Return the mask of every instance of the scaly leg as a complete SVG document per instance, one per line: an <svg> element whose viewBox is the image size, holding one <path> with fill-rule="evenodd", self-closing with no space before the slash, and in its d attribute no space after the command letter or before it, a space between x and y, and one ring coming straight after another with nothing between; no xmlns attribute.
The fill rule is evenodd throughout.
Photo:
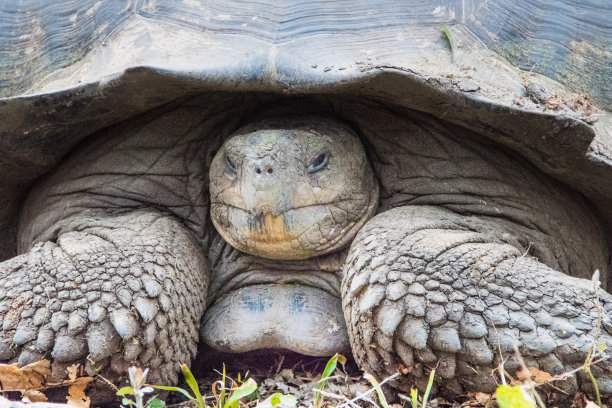
<svg viewBox="0 0 612 408"><path fill-rule="evenodd" d="M89 216L73 221L69 231L60 233L56 242L40 242L26 253L0 263L0 348L0 362L18 362L22 365L44 358L52 359L52 377L63 378L66 366L75 363L82 363L90 374L99 373L112 381L119 381L131 364L151 368L148 382L176 383L180 363L190 363L196 352L200 319L204 309L209 276L207 264L202 252L187 229L170 216L150 211L141 210L122 214Z"/></svg>
<svg viewBox="0 0 612 408"><path fill-rule="evenodd" d="M498 240L472 226L467 217L436 207L414 206L397 208L378 215L367 223L354 240L345 267L342 288L343 306L353 352L361 367L382 379L402 369L410 373L396 384L405 390L414 384L424 388L430 368L436 368L436 385L442 394L455 395L468 391L493 392L500 377L492 371L506 357L505 368L513 377L520 366L512 347L517 344L527 364L553 375L582 367L596 331L598 311L593 283L588 280L571 277L548 267L532 257L525 256L516 248ZM599 341L612 345L612 325L608 316L612 308L612 297L601 289L600 296L602 323ZM612 366L606 361L592 368L602 394L612 394ZM582 370L577 376L554 384L571 395L578 389L592 393L592 384Z"/></svg>

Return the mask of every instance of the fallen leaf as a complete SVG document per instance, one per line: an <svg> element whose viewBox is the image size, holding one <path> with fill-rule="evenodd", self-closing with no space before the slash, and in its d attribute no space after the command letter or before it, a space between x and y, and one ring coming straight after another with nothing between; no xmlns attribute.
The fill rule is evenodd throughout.
<svg viewBox="0 0 612 408"><path fill-rule="evenodd" d="M82 377L73 380L68 390L68 395L66 398L68 406L73 406L79 408L89 408L91 403L90 398L85 395L85 389L89 383L93 380L91 377Z"/></svg>
<svg viewBox="0 0 612 408"><path fill-rule="evenodd" d="M401 373L405 375L409 374L412 371L413 367L406 367L403 363L402 365L401 363L397 365L397 370Z"/></svg>
<svg viewBox="0 0 612 408"><path fill-rule="evenodd" d="M69 380L75 380L77 377L77 372L79 365L77 364L75 364L68 367L67 366L66 372L67 370Z"/></svg>
<svg viewBox="0 0 612 408"><path fill-rule="evenodd" d="M41 389L45 388L48 379L50 375L50 361L46 360L42 360L27 365L20 368L17 363L8 365L0 364L0 391L17 391L37 389Z"/></svg>
<svg viewBox="0 0 612 408"><path fill-rule="evenodd" d="M492 397L492 395L481 392L477 392L473 394L474 399L479 403L483 405L489 401Z"/></svg>
<svg viewBox="0 0 612 408"><path fill-rule="evenodd" d="M23 391L22 392L22 401L26 400L33 403L38 402L47 402L47 398L43 392L36 390L25 390Z"/></svg>
<svg viewBox="0 0 612 408"><path fill-rule="evenodd" d="M552 380L553 376L549 374L534 367L531 367L527 370L523 369L516 374L519 380L526 381L532 381L536 383L536 384L540 384L548 382Z"/></svg>

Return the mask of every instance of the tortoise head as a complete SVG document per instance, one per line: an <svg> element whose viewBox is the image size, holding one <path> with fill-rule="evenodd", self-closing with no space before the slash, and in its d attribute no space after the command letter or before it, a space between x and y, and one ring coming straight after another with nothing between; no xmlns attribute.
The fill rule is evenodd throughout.
<svg viewBox="0 0 612 408"><path fill-rule="evenodd" d="M211 215L214 225L225 240L240 251L270 259L287 260L303 259L332 252L350 243L358 231L375 212L378 201L378 185L359 137L349 126L334 118L320 115L293 116L267 114L238 129L222 146L213 160L210 170Z"/></svg>

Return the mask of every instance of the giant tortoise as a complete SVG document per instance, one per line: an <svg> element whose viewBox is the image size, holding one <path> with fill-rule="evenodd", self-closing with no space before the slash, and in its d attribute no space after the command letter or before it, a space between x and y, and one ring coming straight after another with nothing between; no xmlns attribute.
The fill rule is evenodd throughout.
<svg viewBox="0 0 612 408"><path fill-rule="evenodd" d="M199 338L214 350L237 353L266 348L286 349L317 357L350 351L360 367L381 379L399 371L402 375L392 384L399 389L423 385L431 369L436 368L436 391L444 395L493 390L500 379L500 362L511 376L521 367L513 349L516 344L526 364L554 375L581 367L591 346L612 341L612 297L605 291L610 251L608 228L612 219L611 52L610 4L604 0L579 4L569 0L471 1L267 1L4 1L0 7L0 261L0 361L23 364L50 358L56 378L73 362L118 383L132 363L151 369L150 382L176 383L179 364L195 357ZM612 394L612 369L608 359L592 368L603 395ZM556 384L566 392L593 391L587 375L581 372ZM590 279L598 269L603 289Z"/></svg>

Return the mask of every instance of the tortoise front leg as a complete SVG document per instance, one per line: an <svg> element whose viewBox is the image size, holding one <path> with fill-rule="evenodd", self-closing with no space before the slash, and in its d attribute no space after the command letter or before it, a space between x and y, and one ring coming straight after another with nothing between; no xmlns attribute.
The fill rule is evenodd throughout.
<svg viewBox="0 0 612 408"><path fill-rule="evenodd" d="M517 344L527 364L554 375L581 367L591 346L597 323L597 311L593 282L572 277L551 269L534 258L525 256L517 249L472 228L469 218L437 207L414 206L393 209L379 215L368 222L354 240L345 267L342 288L343 306L353 353L361 367L382 379L401 368L410 373L398 383L405 390L413 384L424 387L430 368L436 368L436 383L447 396L472 391L493 392L500 378L493 370L506 358L505 368L512 376L521 368L512 347ZM612 296L601 290L600 299L603 322L599 340L612 345L612 326L607 315L612 310ZM608 361L592 368L603 394L612 393L612 368ZM580 371L577 381L574 377L556 385L571 394L579 389L592 392L591 381Z"/></svg>
<svg viewBox="0 0 612 408"><path fill-rule="evenodd" d="M204 307L209 275L207 263L200 249L188 230L172 217L151 211L136 211L117 215L85 216L71 222L71 231L60 233L56 242L41 242L25 253L0 264L0 288L3 294L0 298L0 361L7 362L17 361L22 365L44 358L52 359L53 377L63 377L66 366L75 363L84 364L90 374L98 372L113 382L125 375L128 365L134 364L152 369L147 380L167 384L176 382L180 363L189 363L196 353L199 323Z"/></svg>

